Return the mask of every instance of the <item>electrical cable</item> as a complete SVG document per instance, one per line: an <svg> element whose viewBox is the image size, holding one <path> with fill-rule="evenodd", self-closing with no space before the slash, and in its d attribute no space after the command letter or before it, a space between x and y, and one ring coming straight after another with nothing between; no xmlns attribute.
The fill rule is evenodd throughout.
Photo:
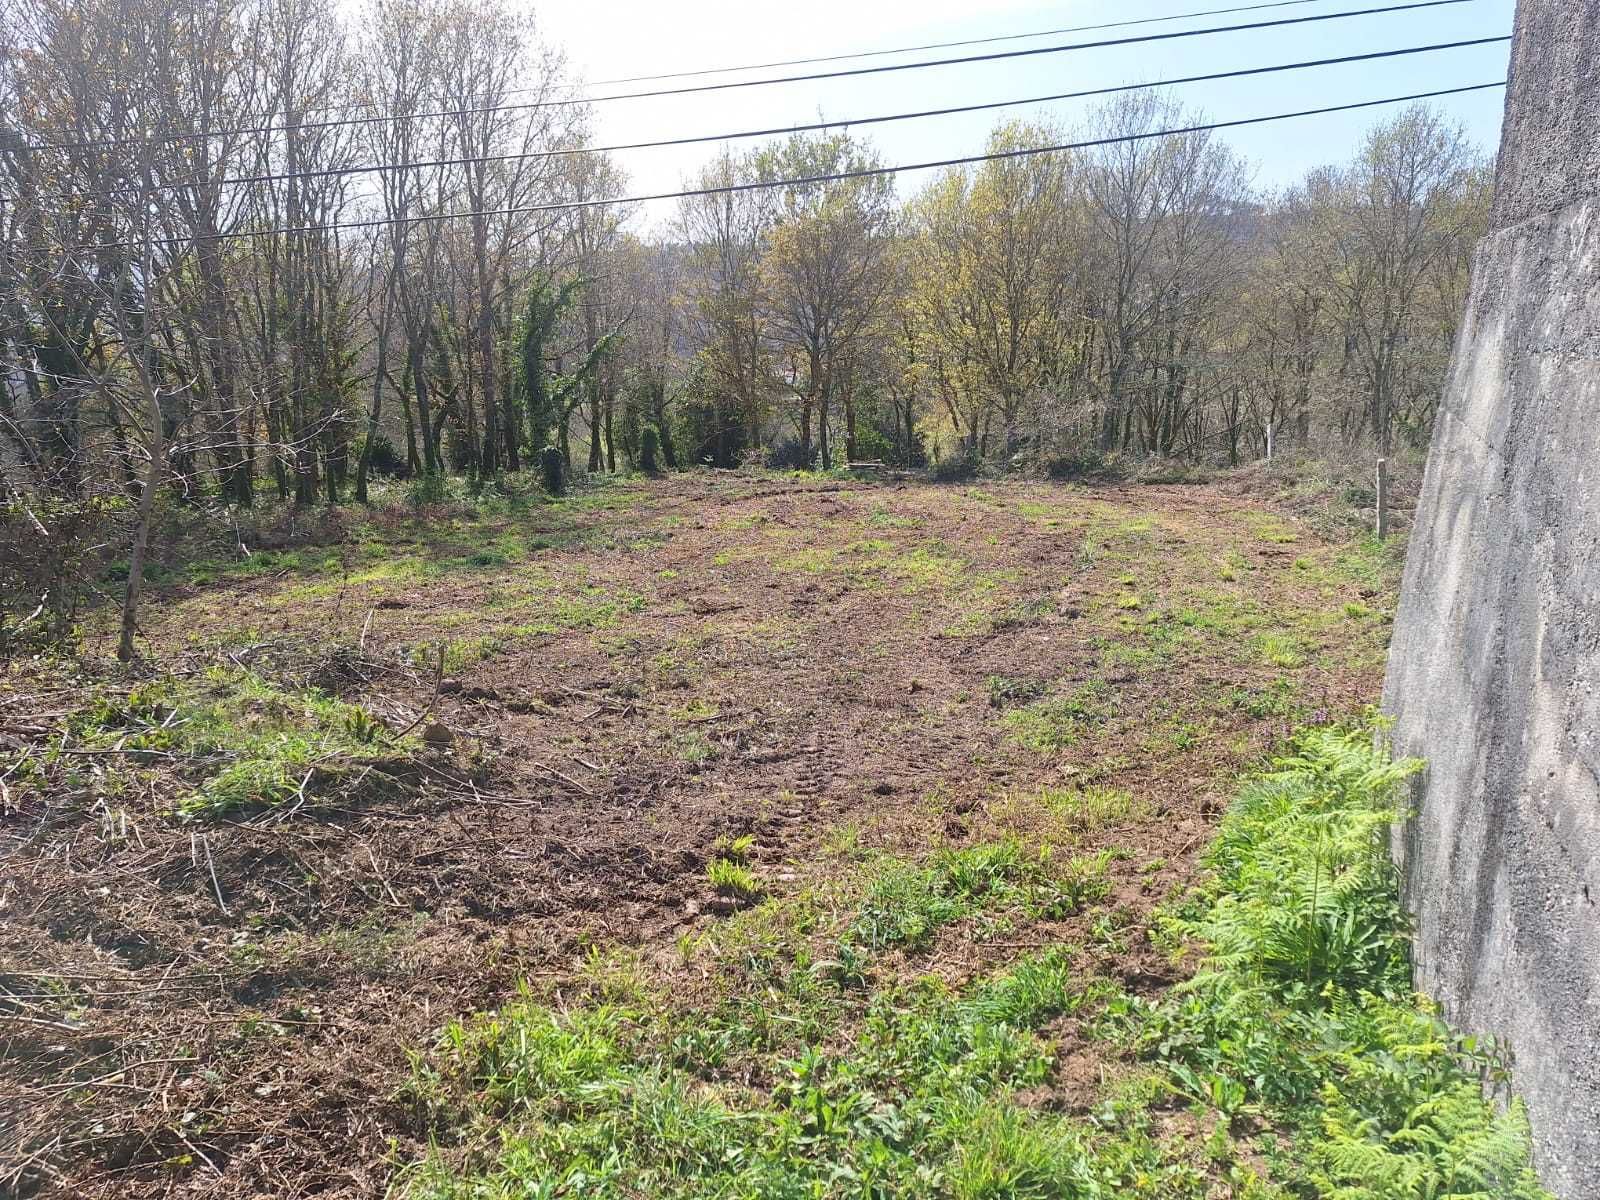
<svg viewBox="0 0 1600 1200"><path fill-rule="evenodd" d="M1392 58L1509 41L1510 35L1496 36L1197 75L1024 98L860 118L838 119L798 125L599 146L586 146L482 156L468 156L399 163L392 162L242 176L156 183L151 190L168 191L192 187L228 187L300 179L326 178L398 170L417 170L491 162L504 162L567 157L778 136L944 116L1206 82ZM76 200L111 197L145 190L132 184L108 190L47 194L45 200Z"/></svg>
<svg viewBox="0 0 1600 1200"><path fill-rule="evenodd" d="M144 138L124 138L72 143L39 143L28 146L32 150L94 149L134 145L150 145L205 138L292 131L303 133L354 125L477 115L495 112L588 105L619 100L652 98L800 82L809 82L1115 47L1226 33L1233 33L1473 3L1478 0L1410 0L1406 3L1256 22L1177 31L941 59L822 72L625 93L579 99L561 99L426 112L350 118L329 121L292 123L162 134Z"/></svg>
<svg viewBox="0 0 1600 1200"><path fill-rule="evenodd" d="M1006 160L1247 126L1477 92L1506 86L1506 79L1379 99L1102 138L892 166L632 196L544 203L485 210L465 210L304 226L235 231L192 238L158 238L87 244L66 248L68 252L76 253L195 241L221 241L264 236L300 235L483 216L507 216L541 212L556 212L790 187L795 187Z"/></svg>

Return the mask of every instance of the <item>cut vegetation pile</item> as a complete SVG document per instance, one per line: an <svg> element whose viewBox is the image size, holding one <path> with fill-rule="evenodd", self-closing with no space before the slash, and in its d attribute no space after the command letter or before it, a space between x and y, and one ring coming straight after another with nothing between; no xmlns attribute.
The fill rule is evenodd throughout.
<svg viewBox="0 0 1600 1200"><path fill-rule="evenodd" d="M826 478L716 473L538 494L381 506L244 562L161 552L143 630L155 668L118 672L97 614L77 659L13 661L0 714L5 865L0 901L0 1196L541 1196L1338 1197L1533 1196L1520 1113L1478 1099L1504 1072L1493 1051L1454 1039L1409 992L1403 927L1381 841L1405 767L1374 758L1364 733L1290 734L1299 725L1357 721L1378 688L1399 553L1365 541L1325 542L1304 523L1218 487L878 486ZM1221 821L1240 779L1277 754Z"/></svg>

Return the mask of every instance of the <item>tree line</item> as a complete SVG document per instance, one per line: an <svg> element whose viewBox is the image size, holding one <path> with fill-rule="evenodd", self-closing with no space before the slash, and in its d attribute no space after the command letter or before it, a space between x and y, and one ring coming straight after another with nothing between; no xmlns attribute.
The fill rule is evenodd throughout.
<svg viewBox="0 0 1600 1200"><path fill-rule="evenodd" d="M372 0L345 19L311 0L0 0L0 20L16 34L0 51L0 474L9 499L113 495L149 505L157 492L245 507L263 493L302 504L366 499L374 475L490 477L527 466L548 445L574 470L613 471L638 464L646 440L667 467L760 460L801 468L867 460L1072 467L1119 455L1240 463L1283 446L1422 445L1428 436L1489 193L1489 165L1444 115L1419 105L1375 124L1353 158L1275 193L1255 188L1248 164L1213 131L1148 135L1203 122L1169 93L1128 91L1072 130L1041 120L1004 122L989 136L990 161L944 171L902 194L869 140L844 130L799 133L742 150L730 144L690 180L675 215L650 227L628 205L589 203L626 194L628 178L613 156L592 151L592 117L561 54L542 41L531 17L501 0ZM1035 156L1013 152L1078 140L1101 145Z"/></svg>

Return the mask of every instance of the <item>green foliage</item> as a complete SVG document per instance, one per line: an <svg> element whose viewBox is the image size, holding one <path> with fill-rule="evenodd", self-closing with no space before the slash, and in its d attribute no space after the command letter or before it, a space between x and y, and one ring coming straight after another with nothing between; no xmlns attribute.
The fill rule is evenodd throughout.
<svg viewBox="0 0 1600 1200"><path fill-rule="evenodd" d="M380 431L367 438L363 438L352 447L351 455L357 462L366 456L369 470L376 475L397 477L405 473L406 463L393 441L387 434Z"/></svg>
<svg viewBox="0 0 1600 1200"><path fill-rule="evenodd" d="M639 469L647 474L657 474L660 469L658 458L660 451L660 435L655 425L645 425L641 431L640 436Z"/></svg>
<svg viewBox="0 0 1600 1200"><path fill-rule="evenodd" d="M1104 899L1110 894L1111 883L1107 873L1112 851L1103 851L1092 856L1074 856L1067 861L1064 868L1040 893L1044 915L1057 919L1073 915Z"/></svg>
<svg viewBox="0 0 1600 1200"><path fill-rule="evenodd" d="M442 471L433 471L420 474L408 484L406 491L407 502L414 508L443 504L452 498L451 481Z"/></svg>
<svg viewBox="0 0 1600 1200"><path fill-rule="evenodd" d="M178 802L177 811L185 817L214 816L306 798L335 787L354 769L394 757L387 728L369 712L315 690L280 689L250 671L215 668L194 679L159 678L136 687L124 697L100 696L73 720L73 733L90 747L116 745L125 753L174 762L190 788Z"/></svg>
<svg viewBox="0 0 1600 1200"><path fill-rule="evenodd" d="M1455 1035L1410 988L1408 927L1387 850L1386 831L1402 815L1396 800L1401 784L1421 764L1391 761L1375 748L1370 730L1316 729L1301 735L1291 752L1243 788L1207 858L1214 878L1167 930L1170 940L1204 946L1206 961L1196 977L1157 1005L1124 998L1111 1008L1142 1052L1165 1066L1174 1089L1229 1121L1264 1104L1294 1134L1293 1145L1274 1160L1275 1171L1297 1194L1329 1200L1442 1200L1446 1197L1546 1200L1530 1168L1526 1119L1518 1103L1500 1111L1482 1096L1482 1081L1505 1079L1496 1049Z"/></svg>
<svg viewBox="0 0 1600 1200"><path fill-rule="evenodd" d="M744 1036L718 1013L699 1013L689 1027L641 1008L548 1009L525 997L497 1014L446 1028L431 1066L420 1064L413 1090L438 1114L474 1118L496 1134L462 1167L431 1156L403 1175L398 1190L411 1200L497 1196L706 1197L1066 1197L1102 1195L1108 1185L1086 1133L1062 1116L1029 1110L1010 1099L1013 1090L1042 1083L1051 1065L1050 1047L1032 1031L1058 1014L1076 1011L1088 994L1073 983L1069 953L1057 949L1031 957L959 994L932 977L880 992L868 1005L858 1033L825 1051L814 1044L771 1066L762 1089L701 1079L725 1035Z"/></svg>
<svg viewBox="0 0 1600 1200"><path fill-rule="evenodd" d="M1241 790L1205 860L1211 875L1157 931L1166 944L1200 948L1196 978L1152 1001L1123 996L1085 973L1085 963L1120 954L1145 931L1130 910L1108 910L1119 859L1088 836L1154 817L1142 777L1138 796L1103 786L1019 790L992 798L979 817L1026 835L899 859L841 839L831 870L765 898L753 869L754 839L736 824L710 849L708 883L741 903L733 917L686 925L671 986L658 986L651 957L594 954L579 978L448 1029L412 1084L439 1149L403 1173L395 1187L407 1198L594 1197L1124 1197L1182 1200L1222 1195L1261 1200L1409 1200L1475 1196L1543 1200L1528 1168L1526 1119L1516 1105L1498 1112L1477 1090L1502 1069L1494 1050L1455 1036L1410 990L1406 927L1384 841L1411 764L1385 761L1365 732L1314 730ZM995 676L984 694L1015 741L1043 750L1058 748L1114 715L1115 693L1101 680L1040 693L1028 681ZM1064 1032L1118 1031L1149 1073L1068 1115L1033 1098L1075 1076L1048 1037ZM1061 920L1089 951L1050 947L956 986L918 971L959 977L1040 929ZM1299 706L1293 684L1263 682L1253 690L1217 691L1211 702L1281 716ZM897 569L958 582L969 569L951 556L924 547ZM832 561L885 560L898 543L857 542ZM351 744L383 741L354 715L336 725ZM1175 637L1200 626L1177 609L1159 625ZM247 784L258 793L299 777L293 769ZM715 710L689 699L672 715L691 722ZM1112 767L1068 779L1131 780ZM621 600L582 594L613 619ZM1175 1119L1174 1103L1191 1108L1194 1122Z"/></svg>
<svg viewBox="0 0 1600 1200"><path fill-rule="evenodd" d="M1045 692L1047 685L1043 680L995 675L991 675L985 680L991 706L997 708L1005 708L1012 704L1035 700Z"/></svg>
<svg viewBox="0 0 1600 1200"><path fill-rule="evenodd" d="M930 466L929 477L934 483L959 483L968 482L978 477L982 469L982 462L976 451L962 448L948 457L936 457Z"/></svg>
<svg viewBox="0 0 1600 1200"><path fill-rule="evenodd" d="M585 282L580 278L571 278L553 289L549 282L542 282L531 288L515 334L518 368L514 384L525 413L526 425L524 432L529 448L546 443L559 421L563 398L559 393L559 381L552 381L546 362L546 348L564 312L571 306Z"/></svg>
<svg viewBox="0 0 1600 1200"><path fill-rule="evenodd" d="M974 911L986 901L1018 896L1017 883L1039 873L1039 865L1026 859L1019 842L1009 839L965 849L937 851L926 866L917 866L897 860L886 861L872 881L859 913L843 937L843 945L875 951L898 946L913 951L925 949L940 928Z"/></svg>
<svg viewBox="0 0 1600 1200"><path fill-rule="evenodd" d="M1390 763L1371 749L1369 734L1321 729L1303 735L1296 751L1242 790L1207 860L1216 873L1218 893L1208 914L1194 931L1210 945L1215 966L1285 990L1297 987L1316 995L1329 983L1351 992L1364 988L1390 994L1403 990L1409 978L1408 929L1387 849L1387 829L1402 816L1394 800L1399 784L1422 765L1414 760Z"/></svg>
<svg viewBox="0 0 1600 1200"><path fill-rule="evenodd" d="M1304 666L1306 662L1306 649L1302 641L1293 635L1278 633L1264 633L1254 638L1254 644L1261 657L1271 666L1287 669L1294 669Z"/></svg>
<svg viewBox="0 0 1600 1200"><path fill-rule="evenodd" d="M1003 719L1013 741L1037 753L1052 753L1069 747L1075 743L1086 726L1104 721L1111 711L1111 688L1104 681L1092 680L1080 686L1067 696L1044 700L1007 712Z"/></svg>
<svg viewBox="0 0 1600 1200"><path fill-rule="evenodd" d="M760 894L761 886L752 872L745 866L728 858L715 858L708 864L707 873L709 881L720 893L740 899L750 899Z"/></svg>
<svg viewBox="0 0 1600 1200"><path fill-rule="evenodd" d="M559 496L564 494L566 489L566 457L558 447L547 445L539 452L539 466L544 490L551 496Z"/></svg>
<svg viewBox="0 0 1600 1200"><path fill-rule="evenodd" d="M1445 1200L1450 1197L1546 1200L1528 1168L1526 1119L1517 1105L1500 1113L1480 1095L1479 1077L1498 1078L1495 1054L1455 1035L1405 989L1404 934L1379 836L1410 763L1387 763L1364 734L1316 730L1240 795L1209 858L1214 877L1167 931L1209 951L1200 976L1160 1002L1140 1001L1077 973L1071 948L1046 948L956 991L938 978L896 976L867 992L874 955L924 951L949 923L1008 906L1046 916L1079 909L1109 894L1110 850L1056 864L1010 840L934 852L922 865L883 858L871 863L830 962L813 961L807 948L829 918L827 902L814 895L762 902L699 937L713 954L718 1001L674 1011L638 981L600 989L592 1005L543 1005L527 994L499 1013L448 1027L430 1061L419 1060L412 1091L435 1116L460 1128L459 1152L432 1154L403 1173L396 1187L407 1200L524 1196L699 1197L1129 1198L1195 1200L1226 1193L1247 1200ZM1051 1078L1055 1049L1038 1033L1060 1017L1088 1012L1102 1028L1119 1028L1160 1073L1136 1077L1081 1119L1028 1107L1019 1096ZM1153 1107L1174 1097L1215 1118L1203 1140L1166 1135ZM747 836L719 840L714 877L734 879L754 846ZM1234 1141L1263 1121L1288 1136L1288 1143ZM1287 1191L1261 1180L1251 1165L1264 1157ZM1333 915L1371 937L1331 936ZM1301 858L1329 882L1307 886Z"/></svg>

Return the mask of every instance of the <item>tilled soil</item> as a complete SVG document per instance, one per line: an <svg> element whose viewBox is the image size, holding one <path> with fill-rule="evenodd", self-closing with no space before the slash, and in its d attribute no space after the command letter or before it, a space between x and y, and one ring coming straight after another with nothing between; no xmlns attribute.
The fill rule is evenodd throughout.
<svg viewBox="0 0 1600 1200"><path fill-rule="evenodd" d="M848 828L867 846L909 856L994 835L1002 798L1050 787L1110 786L1138 797L1150 819L1100 836L1120 848L1113 900L1134 922L1125 953L1102 954L1101 969L1141 992L1166 986L1174 970L1139 934L1138 921L1187 880L1239 772L1301 719L1354 712L1377 696L1392 578L1375 582L1299 523L1216 485L1123 487L822 483L720 473L608 488L571 504L489 519L445 513L389 531L391 552L429 563L514 535L531 540L523 557L397 577L239 577L157 595L143 621L152 660L178 675L228 663L337 694L397 729L426 727L429 748L378 769L338 796L215 818L177 819L172 776L110 753L68 754L70 717L93 691L130 687L94 649L77 665L14 663L0 685L0 762L50 761L44 785L6 790L0 864L0 1196L374 1196L427 1139L404 1093L411 1060L448 1018L502 1003L522 980L563 976L594 946L629 945L664 957L678 938L727 912L705 877L719 839L754 834L755 871L779 894L826 868L825 840ZM1043 751L1020 743L1007 713L1090 687L1097 701L1066 744ZM1086 1106L1097 1065L1066 1029L1054 1102ZM970 974L988 951L943 945L915 968Z"/></svg>

